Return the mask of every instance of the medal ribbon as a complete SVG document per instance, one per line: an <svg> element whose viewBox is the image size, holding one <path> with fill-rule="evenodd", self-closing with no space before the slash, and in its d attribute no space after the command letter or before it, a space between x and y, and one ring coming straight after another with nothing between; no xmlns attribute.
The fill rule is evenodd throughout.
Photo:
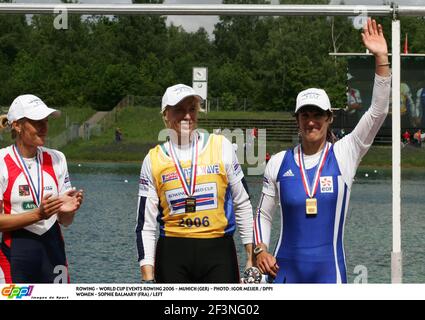
<svg viewBox="0 0 425 320"><path fill-rule="evenodd" d="M170 147L169 153L173 161L180 181L183 187L184 192L188 197L192 196L195 192L196 182L196 177L198 157L198 138L200 137L196 133L193 139L191 147L192 151L192 155L190 171L190 180L188 185L187 181L186 176L175 151L173 144L170 139L169 143Z"/></svg>
<svg viewBox="0 0 425 320"><path fill-rule="evenodd" d="M304 187L305 191L309 198L313 198L316 193L319 179L327 157L329 151L330 149L327 141L321 153L321 155L316 170L313 182L312 184L309 183L309 179L305 169L304 158L301 144L298 150L298 158L299 166Z"/></svg>
<svg viewBox="0 0 425 320"><path fill-rule="evenodd" d="M28 169L17 147L14 144L12 147L15 157L22 172L29 186L30 192L33 199L34 204L35 204L39 207L41 203L41 199L43 198L44 184L44 178L42 172L42 153L37 150L36 160L37 166L37 189L35 186L34 182Z"/></svg>

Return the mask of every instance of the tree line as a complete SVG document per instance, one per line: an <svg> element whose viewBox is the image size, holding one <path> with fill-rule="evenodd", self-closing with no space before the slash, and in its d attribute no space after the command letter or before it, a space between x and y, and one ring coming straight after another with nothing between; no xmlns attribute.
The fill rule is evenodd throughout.
<svg viewBox="0 0 425 320"><path fill-rule="evenodd" d="M210 97L222 97L225 109L232 110L241 98L251 101L249 109L275 111L292 110L296 95L302 89L312 86L326 89L335 105L345 106L346 60L329 56L329 52L364 52L359 29L353 28L353 20L345 17L283 17L221 16L211 36L202 28L191 34L180 27L167 24L164 16L88 16L68 15L68 29L54 29L54 15L0 15L0 78L2 82L0 93L0 105L8 106L17 94L32 93L38 95L51 105L62 108L68 105L89 105L98 110L111 110L125 95L150 96L161 96L167 86L177 83L192 84L192 66L208 66L208 93ZM402 34L409 33L409 49L414 52L425 52L425 19L412 17L402 19ZM280 3L303 4L326 4L328 0L289 0ZM377 18L383 24L390 45L390 19ZM266 4L267 0L235 1L225 1L223 3L241 3ZM160 4L160 1L137 1Z"/></svg>

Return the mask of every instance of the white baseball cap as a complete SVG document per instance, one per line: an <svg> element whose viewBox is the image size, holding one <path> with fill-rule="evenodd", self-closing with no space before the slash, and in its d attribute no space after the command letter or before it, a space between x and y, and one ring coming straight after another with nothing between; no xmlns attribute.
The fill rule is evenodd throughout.
<svg viewBox="0 0 425 320"><path fill-rule="evenodd" d="M313 88L309 88L299 93L296 100L296 105L295 112L296 114L299 110L301 108L309 105L316 106L325 111L331 111L331 106L329 98L325 91L322 89Z"/></svg>
<svg viewBox="0 0 425 320"><path fill-rule="evenodd" d="M202 99L195 91L192 87L182 84L178 84L167 88L162 98L161 111L162 112L164 112L167 106L174 106L176 105L185 98L191 96L198 96L201 100L202 102Z"/></svg>
<svg viewBox="0 0 425 320"><path fill-rule="evenodd" d="M33 120L40 120L45 118L52 114L57 116L61 114L58 110L47 107L47 106L41 99L34 95L28 94L17 96L12 103L9 109L7 116L9 123L16 121L23 118L27 118Z"/></svg>

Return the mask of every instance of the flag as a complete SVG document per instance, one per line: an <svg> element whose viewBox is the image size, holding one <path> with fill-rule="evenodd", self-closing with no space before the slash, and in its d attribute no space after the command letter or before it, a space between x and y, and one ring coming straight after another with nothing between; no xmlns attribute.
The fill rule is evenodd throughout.
<svg viewBox="0 0 425 320"><path fill-rule="evenodd" d="M405 37L404 50L404 54L408 54L408 39L407 34L406 32Z"/></svg>

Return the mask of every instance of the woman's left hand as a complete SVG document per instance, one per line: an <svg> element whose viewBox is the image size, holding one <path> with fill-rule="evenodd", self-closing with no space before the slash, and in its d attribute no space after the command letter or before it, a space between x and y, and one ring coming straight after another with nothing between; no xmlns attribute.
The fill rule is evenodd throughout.
<svg viewBox="0 0 425 320"><path fill-rule="evenodd" d="M387 55L388 53L387 43L383 33L382 25L378 24L374 19L368 18L367 22L363 28L362 39L365 46L368 50L376 56L380 56Z"/></svg>
<svg viewBox="0 0 425 320"><path fill-rule="evenodd" d="M77 211L80 207L83 201L83 190L79 190L73 189L68 191L59 198L63 201L63 203L59 210L59 214L62 213L69 213Z"/></svg>

